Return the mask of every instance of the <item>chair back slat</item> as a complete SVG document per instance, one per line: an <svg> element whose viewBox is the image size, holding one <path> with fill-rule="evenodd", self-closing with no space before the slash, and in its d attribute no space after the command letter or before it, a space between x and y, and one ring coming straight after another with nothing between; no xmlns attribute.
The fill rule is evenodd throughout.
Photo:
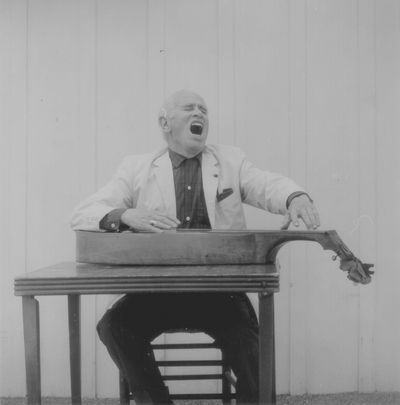
<svg viewBox="0 0 400 405"><path fill-rule="evenodd" d="M188 374L183 374L163 375L163 379L166 381L222 380L222 393L196 393L170 394L171 399L184 400L211 399L218 399L222 400L224 404L230 404L235 397L231 390L231 386L236 384L230 373L230 369L224 360L195 360L159 360L155 363L160 367L197 367L218 366L222 367L222 373ZM152 344L153 350L180 350L203 349L220 349L213 343L184 343L182 344ZM131 398L129 390L129 385L124 377L120 372L120 405L128 405Z"/></svg>

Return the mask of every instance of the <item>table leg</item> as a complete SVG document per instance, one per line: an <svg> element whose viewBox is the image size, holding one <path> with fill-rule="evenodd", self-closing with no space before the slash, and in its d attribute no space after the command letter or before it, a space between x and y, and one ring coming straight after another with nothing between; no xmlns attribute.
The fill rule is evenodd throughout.
<svg viewBox="0 0 400 405"><path fill-rule="evenodd" d="M69 330L70 352L70 364L71 386L71 399L72 405L82 405L81 384L81 343L80 320L80 295L68 295Z"/></svg>
<svg viewBox="0 0 400 405"><path fill-rule="evenodd" d="M27 395L28 405L41 405L41 382L40 359L40 334L39 311L39 302L32 296L22 296L23 310L23 319L24 333L25 355L26 373L27 389Z"/></svg>
<svg viewBox="0 0 400 405"><path fill-rule="evenodd" d="M275 361L274 328L274 297L272 292L267 294L259 294L259 353L260 359L259 366L260 388L260 402L259 400L260 405L276 405L275 370Z"/></svg>

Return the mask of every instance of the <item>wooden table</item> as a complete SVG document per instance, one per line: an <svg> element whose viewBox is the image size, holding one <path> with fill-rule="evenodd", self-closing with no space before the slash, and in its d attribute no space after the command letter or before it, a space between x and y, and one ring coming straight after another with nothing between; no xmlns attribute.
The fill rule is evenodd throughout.
<svg viewBox="0 0 400 405"><path fill-rule="evenodd" d="M334 231L245 231L239 232L210 232L208 237L216 239L210 246L215 246L217 238L230 238L235 240L235 246L241 246L240 237L246 239L246 259L241 260L235 252L240 248L236 247L226 260L229 264L204 264L204 259L198 264L135 265L103 264L69 262L61 263L32 272L15 279L15 295L22 296L26 371L28 404L41 404L40 336L39 313L39 304L35 296L67 295L68 299L68 312L70 339L71 391L72 404L81 404L81 353L80 330L80 296L87 294L118 294L144 292L202 292L206 291L233 292L259 292L260 346L260 404L276 404L275 383L274 317L274 293L279 291L279 267L276 263L276 256L280 248L289 241L298 240L316 241L325 249L333 250L339 257L347 257L351 253ZM142 238L138 235L122 237L118 234L94 234L81 233L77 238L99 238L103 235L112 236L126 242L127 238ZM251 246L248 242L249 238L262 245L261 251ZM86 249L77 249L77 256L81 261ZM189 254L185 260L192 261ZM234 255L236 264L231 262ZM185 236L186 241L191 240ZM115 257L110 261L115 262ZM254 259L248 259L252 255Z"/></svg>

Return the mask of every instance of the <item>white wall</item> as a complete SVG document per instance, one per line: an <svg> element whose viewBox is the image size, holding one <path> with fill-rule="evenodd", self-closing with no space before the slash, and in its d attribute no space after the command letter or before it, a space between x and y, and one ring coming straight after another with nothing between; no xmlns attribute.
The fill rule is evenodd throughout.
<svg viewBox="0 0 400 405"><path fill-rule="evenodd" d="M287 174L310 192L322 217L322 229L335 229L352 251L365 262L375 263L377 273L369 286L354 287L331 259L332 254L311 243L297 243L284 248L279 256L282 265L281 292L276 295L277 361L277 392L291 394L400 390L399 316L399 240L400 18L400 3L395 0L272 0L268 1L226 0L141 0L56 0L0 1L0 28L2 68L1 120L3 194L1 211L3 215L1 287L1 396L24 396L25 390L22 331L21 300L13 296L13 277L56 262L74 260L74 237L67 220L74 206L107 181L125 155L150 151L163 145L156 123L157 111L166 96L185 87L203 94L210 110L210 142L238 145L258 167ZM41 297L43 395L69 396L69 378L66 297ZM83 296L83 392L85 396L116 396L117 389L116 371L95 334L95 325L103 312L104 298ZM248 228L278 229L281 219L248 209Z"/></svg>

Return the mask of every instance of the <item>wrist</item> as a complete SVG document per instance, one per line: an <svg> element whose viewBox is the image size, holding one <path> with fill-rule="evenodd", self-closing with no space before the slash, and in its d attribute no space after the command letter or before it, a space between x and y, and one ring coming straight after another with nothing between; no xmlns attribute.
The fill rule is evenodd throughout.
<svg viewBox="0 0 400 405"><path fill-rule="evenodd" d="M303 196L303 195L307 197L312 204L313 202L313 201L307 193L302 191L298 191L291 194L289 196L286 203L286 208L289 208L290 205L293 200L298 197Z"/></svg>
<svg viewBox="0 0 400 405"><path fill-rule="evenodd" d="M100 222L100 229L108 231L120 232L128 228L128 226L124 224L125 223L121 220L123 215L127 209L125 208L118 208L120 209L115 209L109 212Z"/></svg>

